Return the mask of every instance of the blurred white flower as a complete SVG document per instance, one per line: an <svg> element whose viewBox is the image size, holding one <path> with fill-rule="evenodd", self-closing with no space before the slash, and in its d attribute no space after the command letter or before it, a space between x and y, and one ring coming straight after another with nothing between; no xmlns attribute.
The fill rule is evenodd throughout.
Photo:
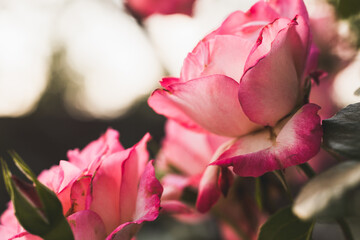
<svg viewBox="0 0 360 240"><path fill-rule="evenodd" d="M110 2L94 0L77 0L71 2L61 15L58 24L57 38L64 47L66 52L66 60L71 70L81 77L80 79L73 78L80 87L74 89L69 87L66 99L69 107L74 107L96 117L109 118L118 116L140 97L151 92L162 75L162 68L145 34L132 17L117 8Z"/></svg>
<svg viewBox="0 0 360 240"><path fill-rule="evenodd" d="M71 110L77 109L88 115L103 118L117 117L141 96L150 93L162 75L162 68L144 32L131 16L124 12L122 3L118 1L84 0L35 0L31 1L23 0L0 0L0 53L0 116L18 116L33 110L46 87L49 75L52 56L59 48L65 52L66 65L77 79L70 79L76 82L77 88L68 88L66 95L67 104Z"/></svg>
<svg viewBox="0 0 360 240"><path fill-rule="evenodd" d="M333 97L337 105L341 108L353 103L360 102L360 96L354 94L356 90L360 88L360 53L358 53L356 57L352 63L346 68L339 73L336 77L334 83L332 87Z"/></svg>
<svg viewBox="0 0 360 240"><path fill-rule="evenodd" d="M2 0L0 3L0 33L1 31L0 43L0 116L18 116L27 113L33 109L40 97L46 86L51 55L52 53L51 26L53 23L54 12L50 7L39 0L35 1L17 0Z"/></svg>

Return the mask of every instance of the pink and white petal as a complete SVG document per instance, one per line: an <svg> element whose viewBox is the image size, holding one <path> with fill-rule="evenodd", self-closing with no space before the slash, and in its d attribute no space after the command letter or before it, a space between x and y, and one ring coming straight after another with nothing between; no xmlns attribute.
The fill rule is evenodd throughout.
<svg viewBox="0 0 360 240"><path fill-rule="evenodd" d="M151 95L148 100L148 105L157 113L175 121L179 123L185 127L199 132L206 132L206 130L205 130L196 123L188 116L184 112L182 109L177 106L176 102L175 102L170 98L169 97L169 91L164 89L156 89Z"/></svg>
<svg viewBox="0 0 360 240"><path fill-rule="evenodd" d="M199 212L201 213L205 213L210 210L213 205L217 202L221 195L221 191L219 188L218 182L219 172L220 168L216 166L208 166L205 171L201 179L199 186L198 195L196 203L196 207Z"/></svg>
<svg viewBox="0 0 360 240"><path fill-rule="evenodd" d="M136 210L134 215L134 219L139 223L138 221L153 221L158 217L160 205L160 200L163 190L163 188L159 181L156 179L155 172L153 165L153 161L149 161L142 175L141 175L136 202Z"/></svg>
<svg viewBox="0 0 360 240"><path fill-rule="evenodd" d="M71 184L82 174L82 170L80 169L75 165L70 162L62 160L61 160L59 164L59 165L63 172L63 181L62 181L58 191L59 192L63 191L63 189L67 187Z"/></svg>
<svg viewBox="0 0 360 240"><path fill-rule="evenodd" d="M71 200L71 210L73 213L76 212L81 211L86 209L87 200L88 196L90 193L90 185L92 176L88 175L84 176L74 182L71 188L70 198Z"/></svg>
<svg viewBox="0 0 360 240"><path fill-rule="evenodd" d="M151 138L150 134L147 133L142 139L141 141L132 147L128 158L122 162L122 177L120 189L120 197L119 201L120 209L120 223L128 222L133 220L133 216L136 208L136 201L138 193L138 189L140 178L146 166L149 159L149 155L147 151L147 143Z"/></svg>
<svg viewBox="0 0 360 240"><path fill-rule="evenodd" d="M185 81L205 76L216 74L225 75L239 82L244 70L245 61L254 43L246 38L228 35L218 35L211 39L205 42L200 42L193 52L188 55L184 62L182 70L181 79Z"/></svg>
<svg viewBox="0 0 360 240"><path fill-rule="evenodd" d="M319 56L320 55L320 51L319 48L317 48L315 44L312 44L310 50L307 60L305 74L305 76L311 75L312 73L319 72L321 78L323 74L327 74L324 72L322 72L317 69ZM304 85L305 81L303 81L302 85ZM319 79L314 79L317 80Z"/></svg>
<svg viewBox="0 0 360 240"><path fill-rule="evenodd" d="M180 79L178 83L182 83L196 78L199 78L209 62L210 62L211 48L211 42L213 41L209 40L211 41L200 41L197 46L193 49L193 51L188 54L183 63L182 69L181 70ZM166 87L162 84L163 87L167 89L167 87Z"/></svg>
<svg viewBox="0 0 360 240"><path fill-rule="evenodd" d="M226 197L230 188L232 185L234 180L234 176L232 172L226 167L221 167L220 175L218 181L219 187L223 195Z"/></svg>
<svg viewBox="0 0 360 240"><path fill-rule="evenodd" d="M185 188L189 186L191 182L189 178L179 175L171 174L167 174L161 179L161 183L163 186L163 192L161 200L179 200L183 192L184 188Z"/></svg>
<svg viewBox="0 0 360 240"><path fill-rule="evenodd" d="M263 28L258 47L254 49L252 54L250 54L247 64L248 68L240 81L239 94L239 100L244 111L251 121L266 126L275 126L278 121L293 110L299 100L300 90L300 81L297 74L292 48L294 47L292 42L293 38L294 24L289 24L289 20L279 19Z"/></svg>
<svg viewBox="0 0 360 240"><path fill-rule="evenodd" d="M141 223L139 224L135 222L126 222L115 229L106 239L107 240L133 240L134 238L134 237L141 227Z"/></svg>
<svg viewBox="0 0 360 240"><path fill-rule="evenodd" d="M299 15L303 17L307 22L309 22L309 18L307 10L303 0L270 0L270 5L272 5L274 9L278 12L281 17L285 17L289 19L291 19L295 17L293 16Z"/></svg>
<svg viewBox="0 0 360 240"><path fill-rule="evenodd" d="M64 214L68 214L67 213L71 206L70 195L71 187L73 183L83 172L75 165L69 162L65 161L60 161L59 166L53 166L51 169L42 171L38 178L44 184L54 191L62 204Z"/></svg>
<svg viewBox="0 0 360 240"><path fill-rule="evenodd" d="M69 161L76 165L80 168L83 169L87 168L91 165L98 165L94 163L100 161L100 157L107 154L111 154L120 151L124 149L119 141L119 133L115 130L109 128L100 138L94 141L89 144L81 151L77 149L68 151L68 157ZM95 170L97 166L93 166L93 170Z"/></svg>
<svg viewBox="0 0 360 240"><path fill-rule="evenodd" d="M176 83L182 82L183 81L179 78L171 77L167 77L163 78L160 82L161 86L166 89L169 87L167 86L169 86Z"/></svg>
<svg viewBox="0 0 360 240"><path fill-rule="evenodd" d="M317 154L320 149L322 133L320 122L320 117L316 114L320 107L314 104L306 104L283 126L274 142L270 140L270 134L266 130L250 135L245 136L239 139L212 164L223 166L233 166L233 171L240 176L248 176L257 177L267 172L285 168L304 163Z"/></svg>
<svg viewBox="0 0 360 240"><path fill-rule="evenodd" d="M70 194L73 183L81 176L82 172L77 166L67 161L65 161L61 160L59 164L60 172L63 177L63 179L60 186L58 186L57 196L61 203L62 203L63 211L64 214L67 214L71 206Z"/></svg>
<svg viewBox="0 0 360 240"><path fill-rule="evenodd" d="M64 178L64 173L60 166L56 165L57 166L53 166L49 169L44 170L39 174L38 179L39 181L52 190L57 193L59 192L59 190Z"/></svg>
<svg viewBox="0 0 360 240"><path fill-rule="evenodd" d="M14 229L10 229L6 226L0 225L0 240L8 240L17 235L18 234Z"/></svg>
<svg viewBox="0 0 360 240"><path fill-rule="evenodd" d="M239 85L235 80L223 75L213 75L204 77L188 81L184 83L170 85L171 87L164 97L170 102L172 102L173 106L180 110L205 129L215 134L225 136L240 136L259 128L259 126L251 122L243 112L237 97L237 93ZM163 112L164 115L169 117L169 112ZM157 109L160 107L156 105Z"/></svg>
<svg viewBox="0 0 360 240"><path fill-rule="evenodd" d="M207 40L217 35L235 35L240 36L252 34L256 35L260 30L263 26L272 21L280 16L269 4L263 1L259 1L252 6L247 12L237 11L229 15L227 18L218 29L206 36Z"/></svg>
<svg viewBox="0 0 360 240"><path fill-rule="evenodd" d="M214 74L218 74L225 75L239 82L242 75L243 75L245 63L246 59L250 52L254 44L253 41L248 40L248 39L236 36L222 35L218 36L215 36L213 40L210 52L210 59L205 65L203 72L198 77L202 76L206 76ZM211 43L211 39L209 42Z"/></svg>
<svg viewBox="0 0 360 240"><path fill-rule="evenodd" d="M218 148L226 142L228 142L232 139L231 138L217 135L213 134L208 134L207 136L207 140L211 149L214 154Z"/></svg>
<svg viewBox="0 0 360 240"><path fill-rule="evenodd" d="M105 239L106 235L105 226L99 215L92 211L88 210L84 210L75 213L69 216L67 219L72 229L74 235L74 239L77 240L91 239L92 240L101 240Z"/></svg>
<svg viewBox="0 0 360 240"><path fill-rule="evenodd" d="M11 201L7 203L8 207L3 213L0 217L1 225L7 227L5 228L11 229L16 232L17 231L18 231L21 226L20 225L15 215L14 207L12 202Z"/></svg>
<svg viewBox="0 0 360 240"><path fill-rule="evenodd" d="M9 238L5 238L4 240L6 239L7 240L41 240L43 239L35 235L33 235L29 233L24 231L24 232L19 233L14 236L13 236ZM2 235L1 237L3 237Z"/></svg>
<svg viewBox="0 0 360 240"><path fill-rule="evenodd" d="M317 65L317 60L315 45L313 50L312 48L312 38L310 29L309 24L303 17L298 15L292 20L295 24L294 31L291 31L291 34L289 36L293 47L292 48L293 56L299 79L303 81L308 73L306 68L310 68L316 69ZM312 49L313 51L311 57L310 55Z"/></svg>
<svg viewBox="0 0 360 240"><path fill-rule="evenodd" d="M138 163L138 172L139 176L144 172L145 168L148 163L149 159L149 154L147 150L147 145L148 143L151 139L151 135L148 133L146 133L142 139L136 144L133 146L136 156Z"/></svg>
<svg viewBox="0 0 360 240"><path fill-rule="evenodd" d="M156 179L155 175L155 171L153 165L153 161L150 161L147 165L144 172L141 177L139 185L138 196L136 202L136 213L134 214L133 221L124 223L117 227L105 240L126 240L130 239L134 236L141 226L144 221L153 221L158 217L160 209L160 198L163 190L160 182Z"/></svg>
<svg viewBox="0 0 360 240"><path fill-rule="evenodd" d="M161 167L165 170L172 166L176 168L184 174L188 176L202 173L206 167L210 160L214 151L212 149L208 141L208 134L195 132L186 128L174 121L168 120L165 126L166 136L162 143L162 147L157 162L157 166Z"/></svg>
<svg viewBox="0 0 360 240"><path fill-rule="evenodd" d="M98 169L95 173L91 183L92 187L92 192L87 204L89 204L88 209L89 209L99 214L104 223L106 227L106 231L109 235L120 223L120 193L122 177L122 164L129 156L131 149L122 151L118 152L106 157L102 162Z"/></svg>
<svg viewBox="0 0 360 240"><path fill-rule="evenodd" d="M71 190L71 186L73 185L68 185L68 187L64 188L61 192L57 193L57 196L60 201L62 205L63 210L63 214L66 215L70 212L71 204L70 196Z"/></svg>
<svg viewBox="0 0 360 240"><path fill-rule="evenodd" d="M270 23L266 24L260 31L256 41L247 58L246 61L244 69L245 70L244 75L248 69L253 67L263 58L269 53L271 49L272 43L277 36L280 31L282 31L287 28L290 21L286 19L280 18L281 19L276 19Z"/></svg>
<svg viewBox="0 0 360 240"><path fill-rule="evenodd" d="M193 209L189 206L185 204L180 201L176 200L162 200L161 203L161 213L164 214L192 214L194 213Z"/></svg>
<svg viewBox="0 0 360 240"><path fill-rule="evenodd" d="M323 132L320 124L321 120L317 112L321 109L318 105L310 103L303 106L284 126L279 133L276 139L279 149L277 153L279 159L282 159L282 166L287 167L304 163L319 152L321 145L321 141Z"/></svg>
<svg viewBox="0 0 360 240"><path fill-rule="evenodd" d="M225 167L228 166L234 166L234 172L241 176L250 176L257 175L259 170L261 172L263 167L268 163L263 159L259 159L258 161L254 161L251 159L246 161L242 161L241 164L244 164L241 167L243 174L239 174L239 171L235 171L235 163L240 165L240 161L237 161L236 158L240 158L243 156L251 156L266 149L271 148L272 144L270 138L270 134L267 130L263 130L258 132L249 134L238 139L226 150L223 152L213 164Z"/></svg>

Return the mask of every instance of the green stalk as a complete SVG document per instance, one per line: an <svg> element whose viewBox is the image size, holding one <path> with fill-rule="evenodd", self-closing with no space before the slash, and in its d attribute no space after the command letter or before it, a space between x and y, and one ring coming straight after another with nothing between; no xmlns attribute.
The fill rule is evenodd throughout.
<svg viewBox="0 0 360 240"><path fill-rule="evenodd" d="M273 171L273 172L277 177L283 186L286 193L291 203L293 203L293 197L289 187L285 178L284 174L282 170L275 170L277 171Z"/></svg>
<svg viewBox="0 0 360 240"><path fill-rule="evenodd" d="M299 166L299 167L305 174L309 179L311 179L316 176L316 173L308 163L304 163L297 166Z"/></svg>

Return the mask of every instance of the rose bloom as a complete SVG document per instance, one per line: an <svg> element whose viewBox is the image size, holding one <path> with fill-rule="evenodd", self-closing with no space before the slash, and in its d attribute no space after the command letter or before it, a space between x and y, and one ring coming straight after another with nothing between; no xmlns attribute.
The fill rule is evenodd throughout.
<svg viewBox="0 0 360 240"><path fill-rule="evenodd" d="M97 140L92 142L81 151L77 149L68 152L69 161L60 161L59 165L43 171L37 178L56 193L63 206L63 211L69 222L76 240L87 239L95 240L114 239L131 239L144 221L153 221L158 217L162 187L156 178L152 162L148 162L149 155L146 149L147 142L150 138L149 134L145 135L142 140L131 148L124 149L118 140L119 135L117 131L110 129ZM42 239L26 232L16 220L12 203L1 217L0 234L0 239L14 239L33 240Z"/></svg>
<svg viewBox="0 0 360 240"><path fill-rule="evenodd" d="M227 217L225 222L220 216L218 219L220 232L224 239L239 239L235 231L234 227L239 229L252 239L256 239L258 227L266 219L264 214L260 213L253 199L252 192L243 190L241 196L238 196L239 188L228 189L233 181L233 174L225 168L221 170L217 167L208 165L219 146L230 139L228 138L206 133L201 133L192 131L182 126L174 121L168 120L165 127L166 134L157 158L156 166L159 171L166 172L166 175L160 180L164 187L164 191L161 199L161 203L163 210L171 213L179 220L188 222L201 221L209 215L198 214L192 207L181 202L180 201L185 188L190 188L198 192L196 207L199 212L205 213L217 202L212 211ZM221 193L227 194L227 198L220 198ZM234 225L229 224L230 220Z"/></svg>
<svg viewBox="0 0 360 240"><path fill-rule="evenodd" d="M148 17L153 14L161 14L166 15L179 13L188 15L192 15L192 11L195 0L125 0L127 5L134 14L142 18Z"/></svg>
<svg viewBox="0 0 360 240"><path fill-rule="evenodd" d="M147 103L157 112L195 131L211 133L232 138L223 148L212 164L223 166L232 166L235 173L242 176L259 176L267 172L306 162L319 151L322 133L318 113L319 107L314 104L306 104L310 78L308 77L312 71L316 70L318 51L312 44L308 16L304 3L300 0L271 0L267 2L261 1L252 6L247 12L238 11L231 14L220 27L202 39L184 61L180 78L164 78L161 83L163 88L154 91Z"/></svg>
<svg viewBox="0 0 360 240"><path fill-rule="evenodd" d="M167 174L162 178L162 183L164 187L164 192L162 198L162 205L167 211L168 204L167 200L179 200L185 187L190 187L198 191L197 203L196 204L197 210L203 213L209 210L212 205L219 199L222 191L227 191L229 186L220 186L218 180L220 173L219 168L214 166L208 166L217 148L230 138L223 137L208 133L200 133L192 131L180 125L174 121L169 120L166 124L165 128L166 132L166 136L162 143L161 149L157 158L157 169ZM232 173L225 169L221 174L232 179ZM176 202L171 202L171 207L176 206ZM173 168L177 170L177 173L172 173Z"/></svg>

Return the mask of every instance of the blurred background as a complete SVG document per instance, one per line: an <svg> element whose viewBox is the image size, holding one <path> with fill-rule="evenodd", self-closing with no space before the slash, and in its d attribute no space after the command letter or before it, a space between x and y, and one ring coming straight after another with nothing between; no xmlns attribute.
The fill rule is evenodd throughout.
<svg viewBox="0 0 360 240"><path fill-rule="evenodd" d="M256 0L185 0L181 1L117 0L0 0L0 156L9 159L7 151L12 149L19 153L37 174L64 159L69 149L82 148L91 141L97 139L109 126L119 131L122 144L126 147L132 146L148 131L153 137L153 149L157 148L164 134L163 128L165 120L162 116L157 115L148 107L146 101L163 76L179 76L183 60L201 38L219 25L228 14L236 10L246 11ZM360 27L360 3L356 0L305 0L311 18L314 40L321 51L319 68L327 72L327 76L321 80L320 85L314 86L311 97L312 101L320 105L322 118L329 118L339 109L351 103L359 102L360 89L360 58L358 54ZM218 239L218 232L209 232L206 224L211 224L211 218L205 225L194 226L197 230L194 239ZM179 236L194 231L185 225L172 229L171 220L162 222L171 234L176 231ZM0 186L0 211L4 210L9 199L1 179ZM185 236L177 239L190 239ZM152 239L148 233L146 239Z"/></svg>

